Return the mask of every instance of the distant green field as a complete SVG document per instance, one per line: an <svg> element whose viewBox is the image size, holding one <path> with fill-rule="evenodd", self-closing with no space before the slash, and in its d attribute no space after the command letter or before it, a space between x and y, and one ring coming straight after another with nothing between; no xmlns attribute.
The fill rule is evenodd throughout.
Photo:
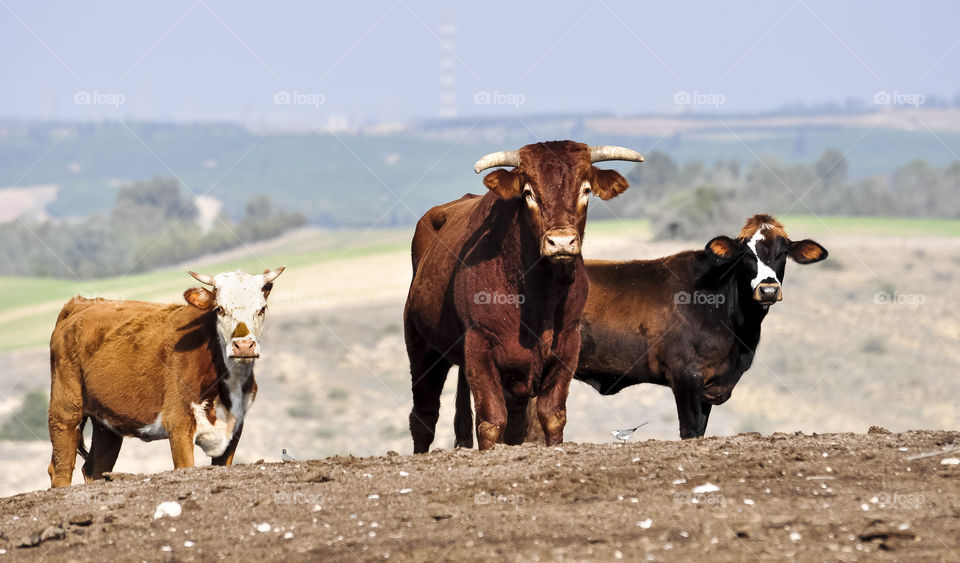
<svg viewBox="0 0 960 563"><path fill-rule="evenodd" d="M74 295L81 294L92 297L154 300L161 296L179 293L192 282L179 267L138 275L81 281L41 278L0 277L0 351L28 348L43 345L49 337L50 329L61 304ZM206 264L201 269L206 272L233 270L258 271L266 266L275 267L284 264L291 268L335 262L345 258L408 252L411 227L368 231L331 231L298 238L279 249L255 256ZM819 217L796 215L781 218L789 231L803 237L835 235L850 236L923 236L960 237L960 220L840 217ZM619 237L627 236L643 239L650 238L650 226L647 220L602 220L589 223L587 229L588 238Z"/></svg>

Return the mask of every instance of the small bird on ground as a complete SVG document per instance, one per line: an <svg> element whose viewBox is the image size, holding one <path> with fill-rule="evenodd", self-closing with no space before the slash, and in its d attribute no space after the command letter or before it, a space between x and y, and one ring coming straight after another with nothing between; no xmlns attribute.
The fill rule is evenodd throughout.
<svg viewBox="0 0 960 563"><path fill-rule="evenodd" d="M297 461L296 459L288 454L286 449L284 448L282 451L281 458L283 462L293 462Z"/></svg>
<svg viewBox="0 0 960 563"><path fill-rule="evenodd" d="M641 427L645 426L647 423L646 421L638 426L630 429L620 430L613 430L612 435L623 442L627 442L634 432Z"/></svg>

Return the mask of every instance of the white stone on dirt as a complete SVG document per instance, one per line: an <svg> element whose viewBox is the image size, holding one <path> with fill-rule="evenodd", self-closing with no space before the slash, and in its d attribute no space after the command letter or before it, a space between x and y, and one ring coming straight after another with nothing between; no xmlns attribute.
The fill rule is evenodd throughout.
<svg viewBox="0 0 960 563"><path fill-rule="evenodd" d="M184 547L190 548L194 546L195 545L193 541L187 540L184 543Z"/></svg>
<svg viewBox="0 0 960 563"><path fill-rule="evenodd" d="M945 458L941 460L941 465L956 465L960 464L960 458Z"/></svg>
<svg viewBox="0 0 960 563"><path fill-rule="evenodd" d="M404 489L400 489L399 492L401 494L407 494L413 491L413 489L411 488L402 488Z"/></svg>
<svg viewBox="0 0 960 563"><path fill-rule="evenodd" d="M751 499L747 498L743 499L743 501L744 504L749 506L753 506L755 505L755 501Z"/></svg>
<svg viewBox="0 0 960 563"><path fill-rule="evenodd" d="M256 526L257 531L263 533L269 532L271 529L271 525L265 522L263 522Z"/></svg>
<svg viewBox="0 0 960 563"><path fill-rule="evenodd" d="M174 501L166 501L159 504L156 508L154 515L154 519L158 519L162 517L176 517L180 516L182 509L181 505Z"/></svg>
<svg viewBox="0 0 960 563"><path fill-rule="evenodd" d="M793 531L789 536L790 540L794 542L799 542L802 538L801 534L798 534L800 533Z"/></svg>
<svg viewBox="0 0 960 563"><path fill-rule="evenodd" d="M719 487L711 483L707 483L693 488L693 493L697 494L715 492L720 490Z"/></svg>
<svg viewBox="0 0 960 563"><path fill-rule="evenodd" d="M651 518L647 518L643 520L636 523L636 525L642 529L649 529L652 525L653 522Z"/></svg>

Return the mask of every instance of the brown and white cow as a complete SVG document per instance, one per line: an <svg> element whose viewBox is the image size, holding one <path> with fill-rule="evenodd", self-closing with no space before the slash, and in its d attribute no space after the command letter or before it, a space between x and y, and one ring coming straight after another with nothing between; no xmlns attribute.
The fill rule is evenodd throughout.
<svg viewBox="0 0 960 563"><path fill-rule="evenodd" d="M548 444L561 443L566 420L565 403L580 347L579 320L587 295L587 281L580 252L590 194L609 200L628 188L626 180L617 172L595 168L592 163L607 160L643 161L640 153L620 147L593 147L567 140L526 145L517 151L504 151L486 156L476 163L475 172L500 165L513 168L492 171L483 180L489 191L482 197L470 195L429 210L418 223L412 245L413 277L404 313L405 340L411 367L413 404L409 423L416 453L426 452L433 441L443 383L452 364L459 365L477 405L476 428L480 450L492 447L509 426L507 418L524 417L528 399L538 397L538 417ZM508 443L519 443L525 435L521 432L503 436Z"/></svg>
<svg viewBox="0 0 960 563"><path fill-rule="evenodd" d="M51 395L49 413L49 429L53 450L49 471L52 487L70 486L77 453L84 457L83 473L86 480L97 479L112 470L125 435L147 440L169 439L175 468L194 466L194 444L199 445L216 465L231 465L245 416L255 397L254 360L260 356L263 322L273 281L284 271L282 267L256 275L236 271L214 275L189 274L212 289L194 287L183 293L188 305L170 305L131 301L104 301L73 298L62 308L51 338ZM90 452L83 447L82 428L87 419L94 421Z"/></svg>

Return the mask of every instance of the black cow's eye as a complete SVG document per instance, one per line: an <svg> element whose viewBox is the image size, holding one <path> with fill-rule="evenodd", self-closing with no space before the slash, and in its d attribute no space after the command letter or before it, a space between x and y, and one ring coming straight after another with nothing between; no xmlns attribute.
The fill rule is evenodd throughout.
<svg viewBox="0 0 960 563"><path fill-rule="evenodd" d="M222 316L224 313L223 308L219 306L215 306L213 310L217 314Z"/></svg>

